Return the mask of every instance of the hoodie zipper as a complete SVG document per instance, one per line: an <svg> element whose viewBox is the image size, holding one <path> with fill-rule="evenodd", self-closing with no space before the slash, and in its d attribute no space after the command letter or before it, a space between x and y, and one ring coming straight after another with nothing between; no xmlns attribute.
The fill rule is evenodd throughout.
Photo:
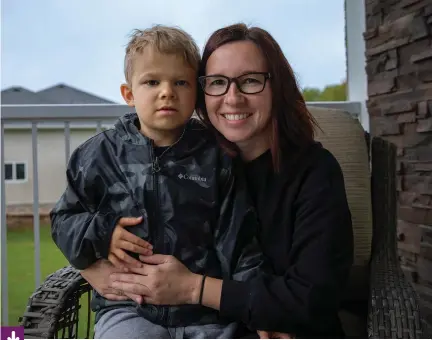
<svg viewBox="0 0 432 340"><path fill-rule="evenodd" d="M177 144L178 144L183 137L186 129L186 127L185 127L182 133L177 141L171 145L165 150L162 152L160 156L154 156L154 144L152 140L152 166L153 174L157 173L159 172L161 168L160 169L159 161L165 154L168 151L172 148Z"/></svg>
<svg viewBox="0 0 432 340"><path fill-rule="evenodd" d="M155 147L153 141L151 143L152 168L153 186L155 194L155 208L153 212L153 221L158 221L159 194L158 181L158 174L161 169L159 162L166 152L172 148L182 139L186 129L185 127L181 135L177 141L171 145L158 156L156 156L154 151ZM155 229L153 227L153 241L158 243L154 245L155 250L164 251L164 241L163 232L159 234L158 224ZM164 306L158 311L158 318L162 319L165 325L169 317L168 312L168 307Z"/></svg>

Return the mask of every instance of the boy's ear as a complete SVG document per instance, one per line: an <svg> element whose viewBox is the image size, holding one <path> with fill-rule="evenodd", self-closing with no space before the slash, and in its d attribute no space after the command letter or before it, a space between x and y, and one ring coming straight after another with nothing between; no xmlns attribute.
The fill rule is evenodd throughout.
<svg viewBox="0 0 432 340"><path fill-rule="evenodd" d="M120 88L121 94L127 105L130 106L134 107L134 98L133 94L132 89L127 83L123 83Z"/></svg>

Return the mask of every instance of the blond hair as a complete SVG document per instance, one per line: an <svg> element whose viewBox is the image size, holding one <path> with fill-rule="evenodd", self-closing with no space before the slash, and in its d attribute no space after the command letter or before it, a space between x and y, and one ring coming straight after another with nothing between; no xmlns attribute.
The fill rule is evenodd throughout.
<svg viewBox="0 0 432 340"><path fill-rule="evenodd" d="M131 32L129 42L126 47L126 52L124 62L124 72L126 81L129 83L131 78L133 59L135 55L142 53L145 47L150 46L155 49L160 53L167 54L174 54L181 55L187 64L189 64L197 73L200 61L200 54L199 49L193 38L186 32L179 28L160 25L156 25L150 28L142 30L136 29Z"/></svg>

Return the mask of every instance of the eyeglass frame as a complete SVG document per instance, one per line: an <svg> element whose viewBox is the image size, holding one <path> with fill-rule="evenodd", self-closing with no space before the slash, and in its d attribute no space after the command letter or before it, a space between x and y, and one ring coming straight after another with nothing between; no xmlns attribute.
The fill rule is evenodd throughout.
<svg viewBox="0 0 432 340"><path fill-rule="evenodd" d="M232 83L234 82L237 88L241 93L249 95L250 94L257 94L263 92L266 86L267 80L271 79L271 75L270 72L249 72L244 74L243 74L238 77L232 77L232 78L222 75L217 74L213 75L203 76L198 77L198 82L199 82L204 93L209 96L222 96L228 93ZM263 87L260 91L251 93L249 93L242 91L238 78L249 75L252 75L250 74L255 74L264 75L264 82ZM215 95L207 93L204 88L204 84L202 83L206 78L210 78L211 77L218 77L226 79L229 82L224 93Z"/></svg>

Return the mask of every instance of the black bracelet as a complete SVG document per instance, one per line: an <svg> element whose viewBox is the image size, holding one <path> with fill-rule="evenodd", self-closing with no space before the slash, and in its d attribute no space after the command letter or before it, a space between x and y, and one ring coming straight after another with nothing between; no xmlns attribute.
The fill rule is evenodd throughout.
<svg viewBox="0 0 432 340"><path fill-rule="evenodd" d="M199 298L199 305L202 305L202 301L203 295L204 287L206 276L207 275L203 275L201 283L201 286Z"/></svg>

